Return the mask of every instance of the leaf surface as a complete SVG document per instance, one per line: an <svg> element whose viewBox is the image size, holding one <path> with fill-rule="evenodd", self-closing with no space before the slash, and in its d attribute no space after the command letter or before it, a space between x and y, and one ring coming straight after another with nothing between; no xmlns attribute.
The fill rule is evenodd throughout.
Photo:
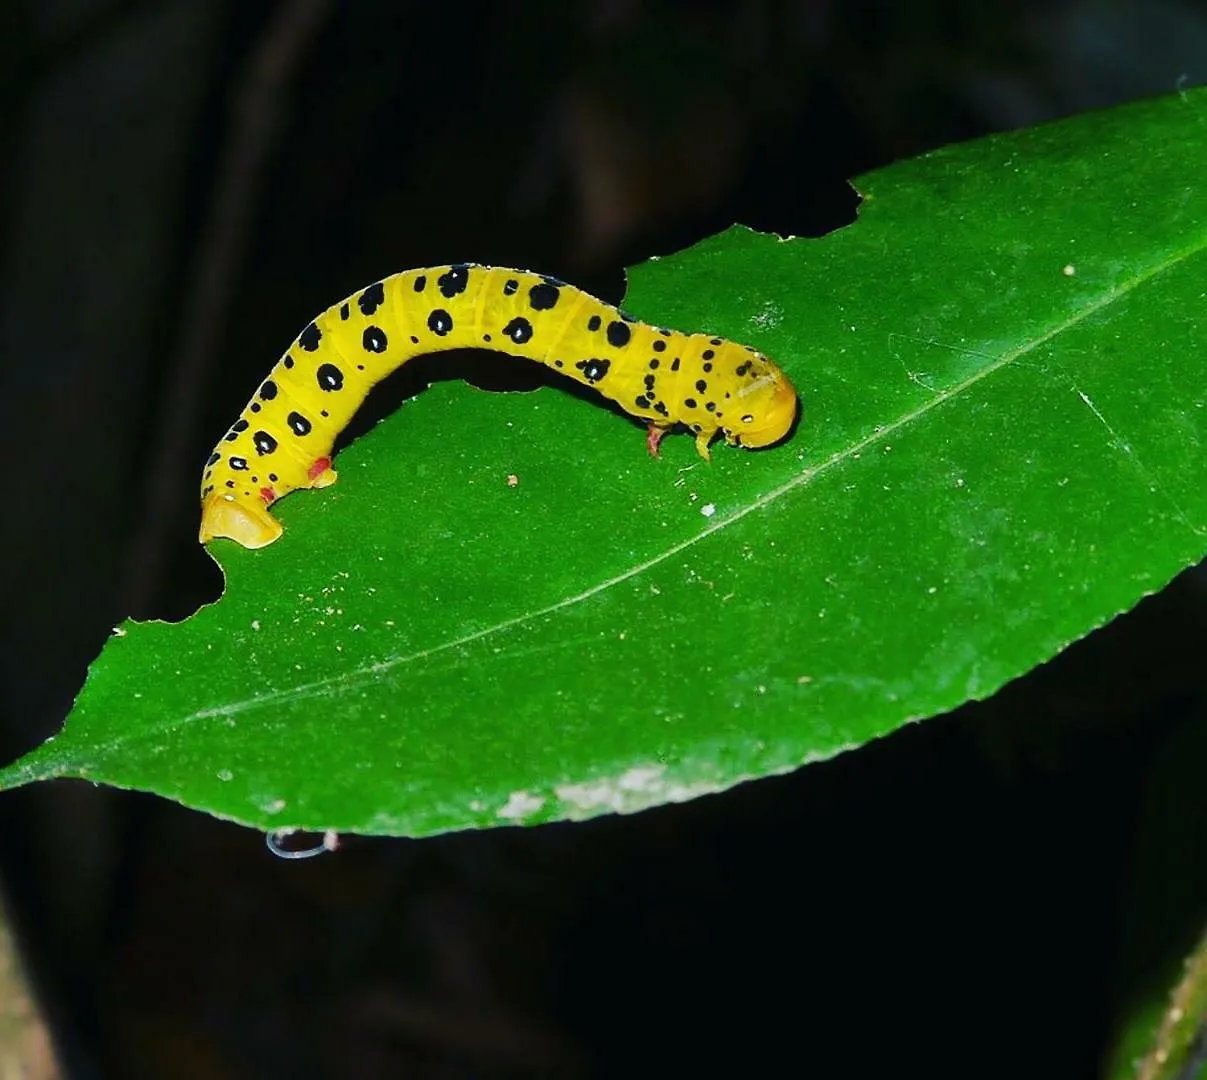
<svg viewBox="0 0 1207 1080"><path fill-rule="evenodd" d="M303 827L407 835L634 809L701 794L826 757L993 691L1162 586L1207 549L1207 333L1207 93L1195 91L937 151L856 180L865 200L856 223L819 240L785 240L735 227L686 251L633 268L626 309L657 324L721 334L764 349L788 371L803 396L804 418L789 443L757 454L718 446L710 466L697 460L689 438L668 438L655 462L628 421L550 386L529 394L490 394L460 382L435 384L341 454L336 487L292 496L277 507L287 535L258 553L220 541L211 547L228 577L225 596L180 625L125 623L97 660L62 734L0 773L0 787L63 775L145 790L260 828Z"/></svg>

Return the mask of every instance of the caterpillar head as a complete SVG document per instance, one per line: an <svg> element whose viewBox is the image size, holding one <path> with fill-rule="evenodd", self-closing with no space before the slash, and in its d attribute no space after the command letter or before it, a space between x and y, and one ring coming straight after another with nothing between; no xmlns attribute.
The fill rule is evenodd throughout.
<svg viewBox="0 0 1207 1080"><path fill-rule="evenodd" d="M730 444L752 448L766 447L778 442L786 436L794 424L798 409L798 398L795 388L782 372L768 364L765 370L739 389L736 396L738 400L729 407L726 424L722 429L726 441Z"/></svg>
<svg viewBox="0 0 1207 1080"><path fill-rule="evenodd" d="M261 548L273 542L283 533L282 525L260 504L239 501L232 495L215 492L203 499L199 539L203 544L214 538L229 538L248 548Z"/></svg>

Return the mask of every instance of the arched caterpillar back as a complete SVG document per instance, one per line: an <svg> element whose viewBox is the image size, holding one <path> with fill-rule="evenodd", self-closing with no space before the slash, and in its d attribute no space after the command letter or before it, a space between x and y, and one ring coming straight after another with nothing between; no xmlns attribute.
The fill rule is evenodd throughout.
<svg viewBox="0 0 1207 1080"><path fill-rule="evenodd" d="M596 390L649 424L648 446L655 455L663 433L678 423L695 432L697 451L708 460L709 444L719 431L731 445L768 447L788 434L797 413L797 393L782 371L754 349L704 334L685 334L641 323L571 285L526 271L464 264L399 272L329 308L303 330L207 460L201 484L201 542L226 536L251 549L265 546L280 536L282 527L266 508L294 489L326 487L337 479L329 458L337 436L354 415L372 386L416 355L474 346L534 359Z"/></svg>

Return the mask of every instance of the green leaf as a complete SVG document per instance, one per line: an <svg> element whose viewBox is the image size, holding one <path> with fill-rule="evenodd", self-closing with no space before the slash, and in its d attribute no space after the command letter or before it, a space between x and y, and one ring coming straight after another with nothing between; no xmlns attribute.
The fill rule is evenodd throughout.
<svg viewBox="0 0 1207 1080"><path fill-rule="evenodd" d="M1207 341L1203 332L1207 279L1207 92L1196 91L943 150L858 180L866 199L857 223L819 240L783 240L739 228L633 270L627 306L635 315L684 330L710 330L762 348L783 364L803 394L804 420L789 444L757 454L719 447L710 466L695 459L690 439L667 439L660 462L646 457L640 433L616 415L550 387L531 394L489 394L460 383L434 385L340 455L337 487L292 496L279 507L286 537L259 553L214 544L229 583L224 598L181 625L125 624L94 666L62 734L0 774L2 786L62 775L153 791L248 825L418 835L459 828L583 816L683 799L832 755L996 689L1160 587L1207 548Z"/></svg>

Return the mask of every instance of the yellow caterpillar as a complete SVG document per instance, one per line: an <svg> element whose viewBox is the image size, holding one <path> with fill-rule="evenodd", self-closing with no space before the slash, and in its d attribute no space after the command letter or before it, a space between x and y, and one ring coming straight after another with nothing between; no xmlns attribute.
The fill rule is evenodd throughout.
<svg viewBox="0 0 1207 1080"><path fill-rule="evenodd" d="M294 489L326 487L337 480L330 457L336 437L357 411L371 387L414 356L450 349L485 348L534 359L594 389L649 424L648 447L656 457L661 435L678 423L694 432L699 453L708 460L710 442L720 431L729 444L762 448L783 439L794 423L798 403L795 388L775 365L754 349L702 334L685 334L641 323L571 285L526 271L462 264L401 272L372 285L327 310L303 330L207 460L202 477L200 542L226 536L251 549L265 546L281 536L282 527L267 508Z"/></svg>

